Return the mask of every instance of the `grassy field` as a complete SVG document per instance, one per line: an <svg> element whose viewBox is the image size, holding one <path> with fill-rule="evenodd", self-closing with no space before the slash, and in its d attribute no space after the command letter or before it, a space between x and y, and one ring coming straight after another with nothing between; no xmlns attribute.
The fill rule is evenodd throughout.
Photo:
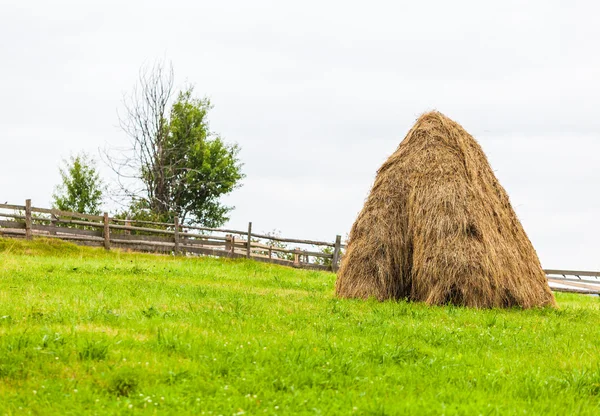
<svg viewBox="0 0 600 416"><path fill-rule="evenodd" d="M377 414L462 414L469 415L520 414L600 414L600 302L598 297L558 294L559 310L471 310L454 307L429 307L419 304L335 299L333 292L334 274L299 270L241 260L183 258L111 252L46 241L26 242L0 239L0 414L239 414Z"/></svg>

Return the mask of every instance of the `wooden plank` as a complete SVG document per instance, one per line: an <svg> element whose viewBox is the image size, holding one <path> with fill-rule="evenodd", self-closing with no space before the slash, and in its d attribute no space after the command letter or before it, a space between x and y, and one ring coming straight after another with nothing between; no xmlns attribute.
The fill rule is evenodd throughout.
<svg viewBox="0 0 600 416"><path fill-rule="evenodd" d="M169 227L173 225L171 223L157 222L150 221L136 220L128 218L125 219L111 218L112 223L113 222L122 222L126 225L133 223L137 224L154 225Z"/></svg>
<svg viewBox="0 0 600 416"><path fill-rule="evenodd" d="M341 251L341 235L337 235L336 237L331 267L333 272L337 272L339 267L339 263Z"/></svg>
<svg viewBox="0 0 600 416"><path fill-rule="evenodd" d="M244 258L246 258L246 252L245 247L241 247L243 248L236 248L234 252L241 255Z"/></svg>
<svg viewBox="0 0 600 416"><path fill-rule="evenodd" d="M23 219L27 218L23 215L15 214L10 214L0 213L0 217L10 218L19 219L25 220Z"/></svg>
<svg viewBox="0 0 600 416"><path fill-rule="evenodd" d="M152 236L142 235L135 235L119 234L111 233L111 241L115 241L115 239L131 241L138 242L142 241L150 243L156 242L161 243L173 243L173 239L169 237ZM199 239L179 238L180 247L189 246L201 246L205 245L218 246L225 246L226 242L224 241L214 241L206 239Z"/></svg>
<svg viewBox="0 0 600 416"><path fill-rule="evenodd" d="M77 220L68 220L58 217L54 221L54 222L63 224L80 225L89 227L100 228L104 229L104 225L103 222L101 223ZM45 219L45 221L50 221L50 219Z"/></svg>
<svg viewBox="0 0 600 416"><path fill-rule="evenodd" d="M272 247L272 245L257 243L259 242L252 242L251 244L252 248L255 248L267 250Z"/></svg>
<svg viewBox="0 0 600 416"><path fill-rule="evenodd" d="M164 247L170 247L174 248L176 246L172 240L166 241L158 241L150 239L140 239L136 240L135 237L149 237L147 236L126 236L122 235L115 238L114 234L111 238L111 242L115 243L124 244L143 244L152 246L152 245ZM180 248L187 251L191 248L197 247L201 248L206 245L220 246L223 247L225 246L225 242L212 242L208 241L201 244L193 241L188 242L187 240L180 240Z"/></svg>
<svg viewBox="0 0 600 416"><path fill-rule="evenodd" d="M252 236L258 238L271 240L275 241L302 244L317 245L334 247L336 243L332 243L314 240L306 240L289 238L277 237L265 235L257 234L253 233Z"/></svg>
<svg viewBox="0 0 600 416"><path fill-rule="evenodd" d="M591 284L588 284L576 282L565 282L564 279L556 279L548 278L548 281L551 282L568 286L576 287L581 288L588 289L592 291L600 291L600 286Z"/></svg>
<svg viewBox="0 0 600 416"><path fill-rule="evenodd" d="M225 247L227 243L223 241L215 241L205 240L199 241L201 240L196 240L181 239L180 244L184 247L196 246L200 247L205 246L218 246Z"/></svg>
<svg viewBox="0 0 600 416"><path fill-rule="evenodd" d="M333 255L319 252L308 251L304 250L294 249L281 248L273 246L269 246L263 247L262 246L255 248L258 250L269 250L273 252L279 252L289 254L297 254L306 255L314 257L327 258L333 258Z"/></svg>
<svg viewBox="0 0 600 416"><path fill-rule="evenodd" d="M136 240L117 238L112 237L111 242L118 244L128 245L129 244L133 245L137 244L140 245L144 245L160 247L165 247L174 248L175 244L171 241L167 242L146 240Z"/></svg>
<svg viewBox="0 0 600 416"><path fill-rule="evenodd" d="M8 204L0 204L0 209L8 209L24 211L26 207L24 206Z"/></svg>
<svg viewBox="0 0 600 416"><path fill-rule="evenodd" d="M276 247L274 246L271 251L274 252L276 252L288 254L294 254L296 251L296 249L289 249Z"/></svg>
<svg viewBox="0 0 600 416"><path fill-rule="evenodd" d="M595 283L600 284L600 279L585 279L573 277L571 278L567 277L567 278L562 277L550 276L546 276L548 280L549 279L554 279L561 282L570 282L591 283Z"/></svg>
<svg viewBox="0 0 600 416"><path fill-rule="evenodd" d="M109 224L109 228L114 229L120 230L137 231L151 233L163 234L168 235L174 235L174 231L158 229L142 227L128 226L125 225Z"/></svg>
<svg viewBox="0 0 600 416"><path fill-rule="evenodd" d="M600 277L600 272L590 271L583 271L563 270L546 269L544 270L547 275L562 275L577 276L596 277Z"/></svg>
<svg viewBox="0 0 600 416"><path fill-rule="evenodd" d="M247 237L246 246L246 258L250 258L251 256L251 246L252 226L252 222L249 222L248 227Z"/></svg>
<svg viewBox="0 0 600 416"><path fill-rule="evenodd" d="M243 258L246 256L242 254L233 253L230 251L209 248L193 247L191 251L196 254L208 255L212 256L221 257L239 258Z"/></svg>
<svg viewBox="0 0 600 416"><path fill-rule="evenodd" d="M172 243L173 239L170 237L165 237L153 235L148 235L122 234L111 232L111 241L114 241L114 239L126 240L131 241L139 241L162 242L167 242Z"/></svg>
<svg viewBox="0 0 600 416"><path fill-rule="evenodd" d="M57 223L75 225L82 225L86 226L99 228L103 228L103 224L101 223L90 222L86 221L74 220L62 219L59 217L52 218L52 217L48 218L42 217L32 217L32 222L40 223L46 223L55 224Z"/></svg>
<svg viewBox="0 0 600 416"><path fill-rule="evenodd" d="M227 240L227 237L218 236L212 235L205 235L201 234L191 233L180 232L179 235L185 237L193 237L199 239L209 239L225 241Z"/></svg>
<svg viewBox="0 0 600 416"><path fill-rule="evenodd" d="M31 199L27 199L26 201L25 216L25 229L26 237L27 241L32 239L32 235L31 226L32 224L31 219L32 215L31 204Z"/></svg>
<svg viewBox="0 0 600 416"><path fill-rule="evenodd" d="M0 220L0 227L6 228L17 229L25 229L25 223L13 221L4 221Z"/></svg>
<svg viewBox="0 0 600 416"><path fill-rule="evenodd" d="M175 247L174 252L175 250L175 255L178 255L180 253L179 246L179 219L177 215L174 218L174 241Z"/></svg>
<svg viewBox="0 0 600 416"><path fill-rule="evenodd" d="M333 256L334 255L325 253L302 250L282 250L275 247L273 247L272 251L279 252L283 252L291 254L299 254L307 256L323 258L327 258L328 259L333 258Z"/></svg>
<svg viewBox="0 0 600 416"><path fill-rule="evenodd" d="M270 258L266 255L265 255L257 253L253 253L252 257L253 259L256 258Z"/></svg>
<svg viewBox="0 0 600 416"><path fill-rule="evenodd" d="M16 228L2 228L0 229L0 233L3 235L20 235L25 236L25 232L24 227L22 229Z"/></svg>
<svg viewBox="0 0 600 416"><path fill-rule="evenodd" d="M110 235L109 218L108 213L105 212L103 217L104 227L103 233L104 235L104 246L105 250L110 250Z"/></svg>
<svg viewBox="0 0 600 416"><path fill-rule="evenodd" d="M52 214L58 217L62 216L78 218L82 218L92 220L102 221L104 216L86 214L73 212L63 211L56 209L52 209L33 207L32 210L34 212Z"/></svg>
<svg viewBox="0 0 600 416"><path fill-rule="evenodd" d="M53 229L54 230L49 231L51 235L56 235L57 220L57 216L53 214L51 214L50 217L50 224ZM86 231L88 230L84 230L82 231Z"/></svg>
<svg viewBox="0 0 600 416"><path fill-rule="evenodd" d="M555 292L576 293L583 294L596 295L600 295L600 291L590 291L582 289L559 288L558 288L551 288L551 290Z"/></svg>
<svg viewBox="0 0 600 416"><path fill-rule="evenodd" d="M246 231L235 230L227 229L215 228L205 227L186 225L182 225L182 228L188 228L186 229L205 231L210 231L224 233L228 233L241 235L246 234Z"/></svg>
<svg viewBox="0 0 600 416"><path fill-rule="evenodd" d="M37 224L33 224L31 229L38 231L42 231L47 232L54 235L57 233L68 234L97 236L102 237L103 235L102 231L88 230L84 230L75 228L57 227L50 226L46 225Z"/></svg>
<svg viewBox="0 0 600 416"><path fill-rule="evenodd" d="M294 258L293 263L295 267L298 267L300 262L299 256L300 250L299 248L296 248L294 252Z"/></svg>

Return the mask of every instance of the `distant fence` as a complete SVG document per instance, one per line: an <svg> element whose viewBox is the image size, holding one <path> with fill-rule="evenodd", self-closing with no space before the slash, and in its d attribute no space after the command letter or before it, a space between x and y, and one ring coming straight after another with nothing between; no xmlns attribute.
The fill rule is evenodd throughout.
<svg viewBox="0 0 600 416"><path fill-rule="evenodd" d="M553 290L557 291L590 294L600 294L600 272L586 271L560 270L546 269L545 272ZM555 284L561 285L558 288Z"/></svg>
<svg viewBox="0 0 600 416"><path fill-rule="evenodd" d="M176 255L192 254L236 258L250 258L260 261L295 267L322 270L337 271L343 247L341 236L337 235L333 242L285 238L279 236L254 233L250 222L247 230L239 230L193 226L180 223L178 217L171 223L166 223L114 218L105 213L101 216L62 211L54 209L32 207L31 200L27 199L25 205L0 204L0 236L23 238L30 239L36 236L72 241L80 245L101 246L108 250L114 247L147 252L172 253Z"/></svg>
<svg viewBox="0 0 600 416"><path fill-rule="evenodd" d="M337 235L334 242L285 238L279 236L254 233L250 222L247 230L239 230L203 227L181 224L176 216L173 223L165 223L114 218L105 213L101 216L62 211L54 209L32 207L29 198L24 205L0 204L0 236L31 239L34 235L72 241L80 245L101 246L108 250L113 247L146 252L171 253L178 255L192 254L236 258L250 258L259 261L301 268L334 271L338 269L344 245L341 241L341 236ZM600 294L600 272L546 269L545 273L554 291L593 294ZM303 247L290 247L285 244L292 244Z"/></svg>

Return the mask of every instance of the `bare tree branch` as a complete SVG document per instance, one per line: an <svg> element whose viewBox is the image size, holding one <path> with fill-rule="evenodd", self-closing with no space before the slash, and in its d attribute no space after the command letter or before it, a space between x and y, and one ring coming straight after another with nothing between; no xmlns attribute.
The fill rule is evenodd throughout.
<svg viewBox="0 0 600 416"><path fill-rule="evenodd" d="M129 138L130 146L124 149L103 149L103 159L117 176L118 191L112 193L119 198L124 196L129 199L145 200L153 211L160 213L168 211L167 176L169 171L166 167L165 139L168 134L168 107L174 91L174 74L172 63L156 62L152 66L141 68L138 81L131 94L123 96L123 113L119 115L119 125ZM124 183L123 178L137 184Z"/></svg>

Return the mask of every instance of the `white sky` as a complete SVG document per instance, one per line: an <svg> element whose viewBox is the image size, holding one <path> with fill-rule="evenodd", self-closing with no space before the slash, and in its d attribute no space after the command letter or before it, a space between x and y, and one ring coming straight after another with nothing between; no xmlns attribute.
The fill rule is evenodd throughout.
<svg viewBox="0 0 600 416"><path fill-rule="evenodd" d="M97 157L99 146L124 143L126 136L119 130L117 114L123 94L131 90L141 65L160 59L173 61L177 84L194 83L198 93L210 97L215 107L210 116L212 130L241 146L246 177L242 187L225 200L236 207L229 225L243 229L253 220L255 231L281 230L284 236L331 240L349 230L368 193L378 167L392 153L420 113L436 108L460 123L480 141L546 268L600 269L600 197L598 192L600 141L600 6L595 1L410 1L299 1L51 1L0 0L0 202L19 203L30 197L36 206L49 206L53 187L59 182L58 165L61 159L83 150Z"/></svg>

